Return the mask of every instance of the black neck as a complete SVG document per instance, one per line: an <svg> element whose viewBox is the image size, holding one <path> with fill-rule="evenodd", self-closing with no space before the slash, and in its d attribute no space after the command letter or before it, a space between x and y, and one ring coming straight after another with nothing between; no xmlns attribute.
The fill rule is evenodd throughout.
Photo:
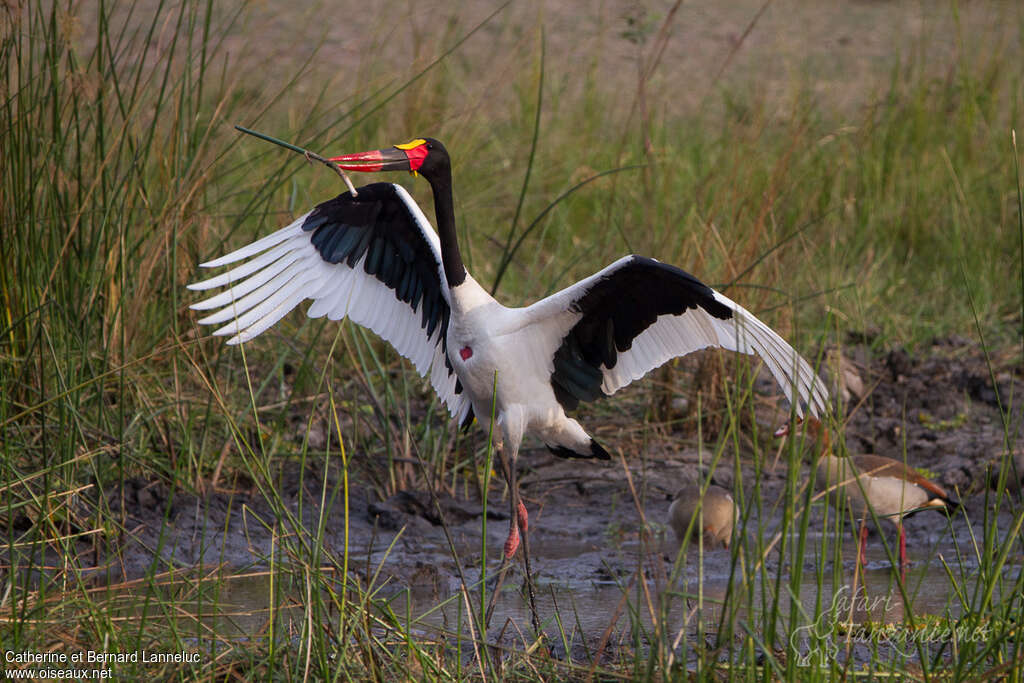
<svg viewBox="0 0 1024 683"><path fill-rule="evenodd" d="M435 211L441 246L442 263L449 288L453 288L463 283L466 277L466 271L459 251L456 230L453 201L451 176L449 171L438 178L430 180L433 193Z"/></svg>

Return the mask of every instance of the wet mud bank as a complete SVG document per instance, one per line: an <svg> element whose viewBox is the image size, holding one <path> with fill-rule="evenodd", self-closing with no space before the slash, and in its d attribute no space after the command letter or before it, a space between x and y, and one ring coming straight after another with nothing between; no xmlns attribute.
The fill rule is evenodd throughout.
<svg viewBox="0 0 1024 683"><path fill-rule="evenodd" d="M845 356L861 381L846 403L846 443L850 453L870 452L906 461L961 498L967 513L952 516L953 534L939 514L919 514L906 521L911 558L957 539L969 540L968 518L978 536L987 505L993 503L1000 464L1015 447L1018 466L1024 465L1019 438L1024 424L1019 399L1024 391L1021 369L1010 353L990 369L983 354L965 340L943 339L916 356L900 348L870 358L866 346L847 348ZM645 451L607 462L562 460L541 449L525 449L520 458L522 492L531 514L530 538L537 581L542 585L595 586L616 584L638 571L652 572L651 554L667 559L674 548L665 526L671 495L683 484L697 481L712 449L697 450L691 439L667 433L664 441L648 443ZM134 479L106 501L111 510L125 509L125 532L100 544L82 542L80 563L96 567L97 576L133 578L152 570L154 557L160 569L224 566L241 569L269 564L271 553L290 535L308 533L307 540L321 527L326 551L339 556L345 546L346 518L337 465L312 457L304 470L283 464L273 485L280 504L271 504L255 486L197 494L172 491L166 483ZM509 511L498 480L485 511L481 500L421 490L400 491L383 500L366 484L354 480L349 487L347 534L351 568L367 580L378 572L398 586L418 587L445 597L457 589L460 576L470 581L479 575L481 542L486 518L486 551L493 568L508 530ZM740 534L773 533L779 512L765 503L781 499L788 476L784 458L762 463L759 481L763 520L752 514ZM1009 472L998 527L1006 531L1021 495L1021 470ZM704 566L707 577L727 577L731 560L728 550L708 551ZM750 456L741 456L739 466L746 498L753 496L755 469ZM735 489L734 464L729 454L714 473L716 482ZM295 521L274 524L282 505ZM871 561L884 566L884 556L877 544ZM776 425L757 425L766 435Z"/></svg>

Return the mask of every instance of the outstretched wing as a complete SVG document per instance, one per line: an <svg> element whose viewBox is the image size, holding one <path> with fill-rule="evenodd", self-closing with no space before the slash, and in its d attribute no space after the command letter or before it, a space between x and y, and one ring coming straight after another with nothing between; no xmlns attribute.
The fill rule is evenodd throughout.
<svg viewBox="0 0 1024 683"><path fill-rule="evenodd" d="M568 410L579 403L611 394L673 358L712 346L760 356L800 415L805 404L813 416L824 410L829 396L809 365L788 343L747 310L680 269L636 255L624 257L594 275L531 306L528 310L533 321L571 314L569 328L554 353L551 381L557 400Z"/></svg>
<svg viewBox="0 0 1024 683"><path fill-rule="evenodd" d="M453 416L462 421L471 419L470 406L448 360L445 340L450 314L448 289L441 264L439 238L416 203L401 186L378 182L358 189L358 198L346 193L323 203L285 228L227 255L201 265L205 267L218 267L246 259L242 264L215 277L187 286L194 291L226 286L222 293L190 306L196 310L221 309L199 320L202 325L224 324L212 334L232 335L227 344L243 343L264 332L305 299L313 300L307 315L339 320L346 317L378 334L413 363L420 375L429 377L432 385Z"/></svg>

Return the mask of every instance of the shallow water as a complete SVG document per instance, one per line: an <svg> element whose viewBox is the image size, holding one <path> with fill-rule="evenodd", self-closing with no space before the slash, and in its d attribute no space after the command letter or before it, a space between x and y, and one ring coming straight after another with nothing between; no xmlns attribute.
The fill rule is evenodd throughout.
<svg viewBox="0 0 1024 683"><path fill-rule="evenodd" d="M703 577L692 559L672 590L667 590L664 576L646 581L647 592L634 575L598 581L568 577L552 578L559 567L591 548L562 543L552 548L539 543L534 549L537 609L552 642L573 648L574 656L588 656L603 638L632 642L632 634L649 630L663 617L673 642L700 642L701 634L716 634L728 588L729 551L715 550L705 555ZM914 649L895 643L871 644L868 636L851 629L851 625L868 624L877 631L879 624L903 624L909 612L881 548L869 549L868 570L855 572L854 555L844 559L843 581L835 591L828 576L820 589L813 571L805 568L797 606L784 598L779 604L779 633L787 633L790 614L797 614L802 626L791 634L793 649L804 656L824 652L820 642L833 643L842 632L848 640L864 639L851 653L856 660L869 660L873 648L915 657ZM269 573L260 571L209 581L209 585L163 585L161 592L181 591L204 596L177 604L180 610L198 615L197 632L215 633L222 639L265 637L272 613L279 633L296 633L306 619L303 596L275 585L277 596L273 604ZM479 614L481 599L474 569L463 570L471 587L464 595L456 582L444 595L438 586L397 589L385 584L379 593L409 632L471 635L466 602ZM930 616L956 618L963 612L954 598L949 576L938 559L912 555L906 585L915 618ZM497 601L487 637L508 643L529 642L531 613L522 590L522 575L518 567L511 570ZM733 580L734 623L745 623L762 633L769 609L756 602L767 592L758 584L749 594L738 578ZM974 580L969 576L956 580L970 592ZM665 572L671 572L671 563L658 557ZM627 546L615 548L620 553L638 549ZM773 571L760 574L771 581ZM805 615L822 614L816 621Z"/></svg>
<svg viewBox="0 0 1024 683"><path fill-rule="evenodd" d="M729 584L726 576L707 576L701 581L693 578L669 592L662 590L649 595L628 576L620 585L612 582L587 585L545 582L537 586L536 599L541 618L550 620L557 612L566 631L574 627L584 635L599 635L611 625L627 631L633 620L647 629L653 626L652 605L655 616L667 608L669 629L676 632L688 622L691 631L696 631L699 620L707 630L716 631ZM907 616L907 609L890 567L884 566L867 571L834 590L830 580L824 582L820 591L823 606L845 614L851 623L901 623ZM950 578L938 563L908 569L906 585L914 615L959 616L960 610L951 600ZM521 576L516 576L515 585L504 589L496 604L492 626L510 620L525 630L530 624L529 606L521 591ZM465 619L465 602L457 601L424 617L421 622L439 627L449 627L458 619ZM812 615L820 593L815 575L804 572L799 595L801 609ZM749 609L746 596L733 594L732 601L740 605L736 617L756 624L764 611L756 601ZM412 604L427 606L430 595L412 592ZM788 599L781 602L783 628L787 619ZM740 580L734 580L735 591L743 591ZM553 624L545 630L558 630L558 624ZM761 595L761 586L756 586L754 594ZM650 581L647 588L655 590Z"/></svg>

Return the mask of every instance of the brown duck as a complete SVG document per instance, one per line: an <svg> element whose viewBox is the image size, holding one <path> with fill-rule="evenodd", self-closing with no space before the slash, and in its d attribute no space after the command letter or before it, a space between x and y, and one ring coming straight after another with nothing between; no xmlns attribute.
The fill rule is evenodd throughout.
<svg viewBox="0 0 1024 683"><path fill-rule="evenodd" d="M703 519L691 525L691 521L698 512L698 505L701 501L700 486L691 485L683 488L677 493L669 509L669 521L680 544L684 540L687 529L702 530L707 543L712 546L719 544L729 547L738 510L729 491L717 485L709 485L704 494L701 514Z"/></svg>
<svg viewBox="0 0 1024 683"><path fill-rule="evenodd" d="M806 429L808 434L817 441L816 468L817 485L823 489L839 491L846 496L847 502L854 515L861 520L860 535L860 556L864 562L867 534L865 520L871 516L871 508L876 516L887 519L897 526L899 537L899 554L901 571L907 564L905 531L902 522L904 517L928 509L951 511L959 505L942 487L897 460L871 454L865 454L841 457L832 452L830 431L816 418L806 418ZM774 433L780 438L791 433L787 424Z"/></svg>

